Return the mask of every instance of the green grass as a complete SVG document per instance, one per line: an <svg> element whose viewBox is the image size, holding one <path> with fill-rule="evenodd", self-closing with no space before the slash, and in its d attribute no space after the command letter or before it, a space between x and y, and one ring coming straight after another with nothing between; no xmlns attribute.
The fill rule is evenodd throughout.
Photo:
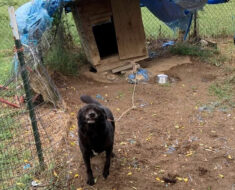
<svg viewBox="0 0 235 190"><path fill-rule="evenodd" d="M11 65L12 59L12 57L0 57L0 85L3 85L8 78L10 74Z"/></svg>
<svg viewBox="0 0 235 190"><path fill-rule="evenodd" d="M216 83L212 84L209 88L209 92L210 94L215 96L222 100L229 100L231 99L233 94L232 93L232 87L229 83L225 83L219 84L220 83Z"/></svg>
<svg viewBox="0 0 235 190"><path fill-rule="evenodd" d="M229 3L220 4L216 5L207 5L202 9L204 10L199 11L199 32L201 36L212 37L231 35L235 35L235 17L234 19L232 19L235 14L235 0L230 0ZM144 25L146 36L149 38L155 37L164 38L175 38L178 36L174 32L161 21L154 16L147 8L142 8L142 17Z"/></svg>
<svg viewBox="0 0 235 190"><path fill-rule="evenodd" d="M233 16L235 16L235 0L230 0L229 3L214 5L209 5L205 6L204 10L199 12L199 31L202 36L206 36L213 37L229 35L234 35L235 33L235 20L232 19Z"/></svg>
<svg viewBox="0 0 235 190"><path fill-rule="evenodd" d="M186 55L194 57L199 59L200 61L207 62L213 65L217 66L221 66L227 59L224 55L220 54L220 53L217 49L211 48L204 48L199 45L197 45L186 43L178 43L174 46L170 47L170 51L172 54L181 55Z"/></svg>
<svg viewBox="0 0 235 190"><path fill-rule="evenodd" d="M9 187L12 186L17 186L13 189L20 189L17 185L17 183L20 183L22 187L27 187L26 186L23 182L27 183L26 182L30 175L28 174L24 174L25 172L23 168L23 165L25 165L24 160L29 160L32 156L30 151L27 149L23 149L24 145L22 144L18 144L19 142L17 141L21 141L23 140L19 135L23 132L22 127L19 122L16 122L16 117L14 116L21 113L19 112L14 112L16 113L6 115L10 110L6 108L0 110L0 115L4 115L0 117L0 174L2 180L4 180L0 182L0 189L4 189ZM20 174L21 173L16 173L15 169L17 169L23 173L18 177L15 176ZM27 177L24 176L27 175Z"/></svg>

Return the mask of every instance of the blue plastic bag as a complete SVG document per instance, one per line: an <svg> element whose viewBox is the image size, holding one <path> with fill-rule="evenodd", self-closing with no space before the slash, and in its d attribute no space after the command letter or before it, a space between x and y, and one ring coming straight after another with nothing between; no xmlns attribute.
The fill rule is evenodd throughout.
<svg viewBox="0 0 235 190"><path fill-rule="evenodd" d="M42 34L45 32L47 28L50 28L53 20L53 16L57 10L64 8L64 5L65 7L67 3L71 2L71 0L46 0L48 1L42 0L34 0L23 5L16 10L16 18L20 35L22 43L27 44L32 43L36 45L41 38Z"/></svg>
<svg viewBox="0 0 235 190"><path fill-rule="evenodd" d="M147 82L149 79L148 71L145 69L140 68L138 69L136 74L130 74L128 77L128 82L133 84L141 82Z"/></svg>
<svg viewBox="0 0 235 190"><path fill-rule="evenodd" d="M16 18L19 31L22 43L25 44L29 44L30 42L36 44L40 39L45 30L49 27L50 27L53 19L49 16L47 11L44 7L44 1L42 0L35 0L34 2L30 2L23 5L16 10Z"/></svg>

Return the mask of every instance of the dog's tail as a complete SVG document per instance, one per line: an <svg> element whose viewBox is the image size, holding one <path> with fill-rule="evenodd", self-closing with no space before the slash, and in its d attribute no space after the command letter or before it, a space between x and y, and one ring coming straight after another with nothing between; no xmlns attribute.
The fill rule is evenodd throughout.
<svg viewBox="0 0 235 190"><path fill-rule="evenodd" d="M80 98L82 102L86 103L87 104L92 104L101 105L99 102L87 95L82 95Z"/></svg>

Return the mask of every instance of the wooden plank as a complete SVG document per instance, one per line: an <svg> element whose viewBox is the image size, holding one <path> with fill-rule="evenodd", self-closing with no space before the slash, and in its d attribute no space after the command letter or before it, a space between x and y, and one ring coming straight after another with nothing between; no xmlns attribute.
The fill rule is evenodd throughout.
<svg viewBox="0 0 235 190"><path fill-rule="evenodd" d="M85 7L76 7L72 9L73 16L77 27L77 30L79 34L85 53L89 62L94 65L98 65L100 60L100 58L98 50L92 30L91 24L89 20L89 15L85 12L81 10Z"/></svg>
<svg viewBox="0 0 235 190"><path fill-rule="evenodd" d="M111 7L110 0L85 0L87 1L82 1L77 4L77 7L73 8L73 14L79 35L84 49L89 62L93 65L95 66L100 64L100 57L98 48L96 42L95 37L92 30L92 25L109 20L111 17L112 12ZM109 19L108 15L110 15Z"/></svg>
<svg viewBox="0 0 235 190"><path fill-rule="evenodd" d="M112 74L113 72L114 74L125 70L133 68L133 65L131 64L127 64L129 65L125 65L121 67L119 67L117 68L112 70Z"/></svg>
<svg viewBox="0 0 235 190"><path fill-rule="evenodd" d="M92 65L93 63L91 56L90 47L88 43L88 41L86 35L86 31L84 31L84 24L83 24L81 16L79 12L78 11L78 7L73 7L72 10L73 17L75 22L76 26L82 46L86 55L87 60L88 60Z"/></svg>
<svg viewBox="0 0 235 190"><path fill-rule="evenodd" d="M120 60L118 56L113 56L111 57L110 57L100 61L100 64L96 66L97 71L100 72L109 71L117 68L122 67L128 64L129 63L133 62L140 63L138 62L147 58L146 56L135 58L128 59L124 60Z"/></svg>
<svg viewBox="0 0 235 190"><path fill-rule="evenodd" d="M90 18L91 23L95 23L95 24L101 21L102 20L103 21L107 21L111 19L112 14L111 10L107 12L98 13L100 14L96 15L92 15Z"/></svg>
<svg viewBox="0 0 235 190"><path fill-rule="evenodd" d="M141 12L139 4L139 0L111 0L111 4L113 12L113 16L116 34L117 40L120 59L124 59L147 55L147 52L145 42L145 36L143 24L141 16Z"/></svg>

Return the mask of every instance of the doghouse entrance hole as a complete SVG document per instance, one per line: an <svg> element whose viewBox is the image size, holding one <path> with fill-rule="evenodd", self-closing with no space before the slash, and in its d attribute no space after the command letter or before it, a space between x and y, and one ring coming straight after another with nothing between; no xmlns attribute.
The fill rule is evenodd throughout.
<svg viewBox="0 0 235 190"><path fill-rule="evenodd" d="M96 42L100 56L101 59L104 59L103 58L117 54L118 54L118 50L116 36L113 21L112 23L112 19L110 19L110 21L100 24L93 26L93 33L95 37Z"/></svg>

